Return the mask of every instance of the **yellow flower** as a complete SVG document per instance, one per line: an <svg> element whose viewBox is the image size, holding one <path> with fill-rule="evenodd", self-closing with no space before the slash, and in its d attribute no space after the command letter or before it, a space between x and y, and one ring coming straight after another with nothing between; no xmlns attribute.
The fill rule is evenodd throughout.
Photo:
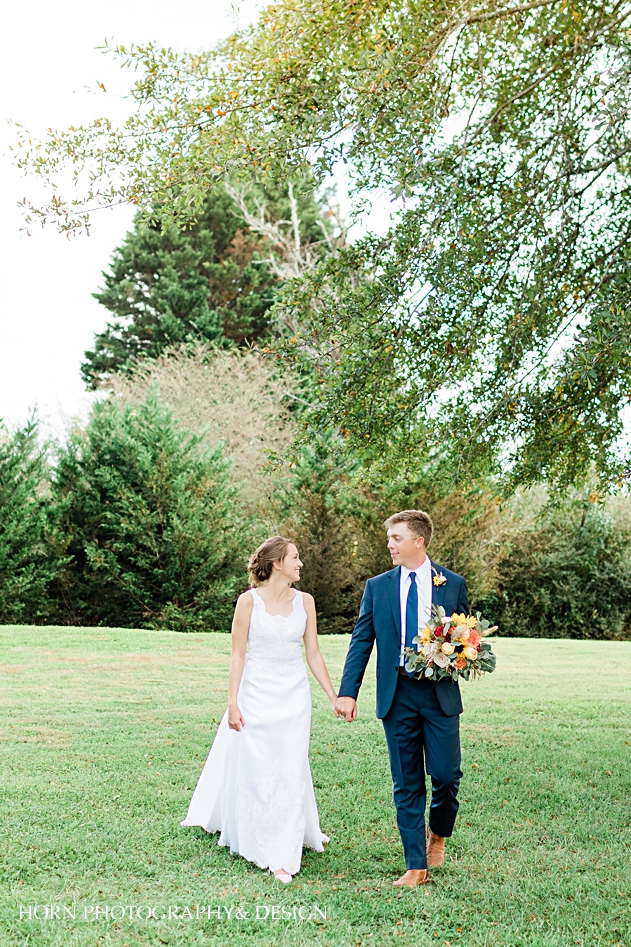
<svg viewBox="0 0 631 947"><path fill-rule="evenodd" d="M466 621L470 628L475 628L477 624L477 618L474 616L469 616L466 620Z"/></svg>

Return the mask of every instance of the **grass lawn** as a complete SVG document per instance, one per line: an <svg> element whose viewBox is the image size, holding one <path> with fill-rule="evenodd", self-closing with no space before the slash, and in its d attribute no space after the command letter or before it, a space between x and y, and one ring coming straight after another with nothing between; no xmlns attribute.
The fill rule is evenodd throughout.
<svg viewBox="0 0 631 947"><path fill-rule="evenodd" d="M1 627L0 656L2 839L0 847L0 944L71 947L158 945L280 945L454 947L547 947L631 945L630 861L631 785L631 643L518 640L497 640L498 672L482 681L463 685L465 712L461 719L464 755L460 813L445 865L428 888L392 890L391 883L405 868L396 826L384 733L374 714L374 671L369 669L355 726L336 721L315 683L311 759L322 828L332 839L324 855L306 851L301 872L289 887L222 848L201 829L180 826L226 701L230 637L127 630ZM339 678L348 638L323 638L322 648L335 681ZM96 905L114 915L94 917ZM60 917L45 920L53 905ZM156 920L145 915L155 905Z"/></svg>

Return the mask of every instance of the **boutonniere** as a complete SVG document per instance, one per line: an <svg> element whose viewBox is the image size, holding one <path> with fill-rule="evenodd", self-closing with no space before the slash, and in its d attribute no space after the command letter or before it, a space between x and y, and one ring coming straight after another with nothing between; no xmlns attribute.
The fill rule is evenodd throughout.
<svg viewBox="0 0 631 947"><path fill-rule="evenodd" d="M439 587L443 585L447 582L447 578L443 573L439 573L434 567L432 567L433 575L433 583L435 587Z"/></svg>

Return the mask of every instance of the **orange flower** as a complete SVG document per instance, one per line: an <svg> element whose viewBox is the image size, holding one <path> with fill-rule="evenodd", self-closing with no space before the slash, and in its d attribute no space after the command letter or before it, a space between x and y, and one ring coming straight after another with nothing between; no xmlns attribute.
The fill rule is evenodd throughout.
<svg viewBox="0 0 631 947"><path fill-rule="evenodd" d="M476 631L471 631L469 638L469 644L473 647L477 649L481 641L481 635Z"/></svg>
<svg viewBox="0 0 631 947"><path fill-rule="evenodd" d="M467 663L466 659L462 653L458 655L458 656L455 662L455 666L457 669L461 669L465 667Z"/></svg>

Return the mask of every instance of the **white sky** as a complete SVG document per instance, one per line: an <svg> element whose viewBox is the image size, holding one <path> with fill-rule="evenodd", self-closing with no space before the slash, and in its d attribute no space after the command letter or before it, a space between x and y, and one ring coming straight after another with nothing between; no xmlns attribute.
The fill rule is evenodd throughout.
<svg viewBox="0 0 631 947"><path fill-rule="evenodd" d="M0 420L11 426L22 423L35 407L46 432L62 436L74 419L86 420L95 395L87 392L78 372L85 350L92 347L94 333L104 329L109 314L90 295L102 286L102 273L132 222L133 210L125 207L92 214L90 236L65 237L54 230L35 226L27 235L18 202L25 197L35 205L42 194L40 180L19 173L7 148L17 140L9 120L18 122L39 138L48 127L59 128L85 123L102 114L122 121L131 106L123 97L133 80L133 73L122 71L113 58L96 50L107 40L128 46L154 40L163 45L183 49L208 49L221 37L252 21L266 0L178 0L110 0L104 5L89 4L82 0L34 0L9 6L3 13L4 44L0 65L1 108L0 113L0 322ZM392 208L387 195L374 195L371 213L352 229L355 236L369 227L378 231L386 230ZM340 199L344 199L345 184L340 177ZM99 81L105 84L107 95L97 91Z"/></svg>
<svg viewBox="0 0 631 947"><path fill-rule="evenodd" d="M37 202L39 182L16 171L6 148L16 135L6 120L14 119L36 135L49 127L67 127L103 114L124 116L127 106L119 96L88 93L84 88L103 80L106 88L126 92L131 77L96 49L107 38L127 45L151 40L179 48L208 48L238 25L245 25L263 3L243 0L235 14L227 0L180 0L176 3L159 0L109 0L104 4L93 4L80 0L63 0L51 5L50 0L8 4L3 13L3 52L0 62L1 111L0 116L0 259L3 270L0 280L0 418L12 425L22 422L35 405L47 428L61 434L72 417L85 418L91 402L78 373L84 351L92 345L93 334L104 328L108 314L90 295L102 285L101 273L130 225L133 211L126 208L94 214L91 236L69 239L51 230L35 229L30 236L20 232L23 222L16 203L25 197Z"/></svg>

